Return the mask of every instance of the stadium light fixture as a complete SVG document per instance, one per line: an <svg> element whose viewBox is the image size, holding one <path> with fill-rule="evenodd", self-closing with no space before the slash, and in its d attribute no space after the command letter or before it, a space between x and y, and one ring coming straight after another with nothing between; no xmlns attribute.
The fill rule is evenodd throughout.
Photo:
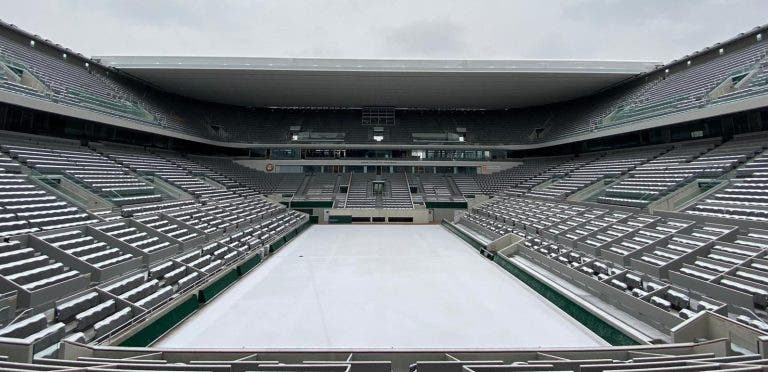
<svg viewBox="0 0 768 372"><path fill-rule="evenodd" d="M374 135L373 138L376 142L379 142L383 141L384 137L383 135Z"/></svg>
<svg viewBox="0 0 768 372"><path fill-rule="evenodd" d="M294 134L293 134L291 138L293 142L294 141L297 141L298 139L298 135Z"/></svg>

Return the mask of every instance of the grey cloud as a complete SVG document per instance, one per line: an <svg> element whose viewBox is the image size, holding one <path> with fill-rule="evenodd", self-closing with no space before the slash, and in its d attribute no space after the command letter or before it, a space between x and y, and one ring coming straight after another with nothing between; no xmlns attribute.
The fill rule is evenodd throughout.
<svg viewBox="0 0 768 372"><path fill-rule="evenodd" d="M392 31L385 36L385 45L393 56L404 55L417 58L426 58L432 56L440 56L457 58L462 56L466 53L467 49L462 26L450 20L429 20L425 21L419 21L404 25Z"/></svg>
<svg viewBox="0 0 768 372"><path fill-rule="evenodd" d="M669 61L765 23L766 0L529 0L397 0L381 1L359 0L144 0L24 0L24 12L9 13L4 20L87 55L191 55L358 58L575 59L601 59Z"/></svg>

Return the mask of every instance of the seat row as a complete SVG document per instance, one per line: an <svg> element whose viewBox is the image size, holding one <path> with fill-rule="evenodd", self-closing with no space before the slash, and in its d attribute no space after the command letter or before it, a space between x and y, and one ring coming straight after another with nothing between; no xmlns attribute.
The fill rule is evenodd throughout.
<svg viewBox="0 0 768 372"><path fill-rule="evenodd" d="M0 237L12 236L40 231L57 229L93 223L100 221L96 217L55 196L30 179L28 175L8 173L0 171Z"/></svg>
<svg viewBox="0 0 768 372"><path fill-rule="evenodd" d="M768 221L768 213L766 209L768 205L768 150L762 152L748 163L738 168L736 172L736 178L729 180L727 185L713 194L709 195L687 210L686 213L706 216L721 217L763 222Z"/></svg>
<svg viewBox="0 0 768 372"><path fill-rule="evenodd" d="M46 174L60 174L69 178L114 204L121 205L153 202L162 200L162 196L156 192L155 188L139 179L111 160L85 147L77 146L64 146L59 144L40 142L25 143L17 140L13 143L22 142L22 145L4 143L1 148L12 157L31 168Z"/></svg>
<svg viewBox="0 0 768 372"><path fill-rule="evenodd" d="M148 215L138 220L121 220L116 223L101 223L78 230L65 230L37 236L31 236L38 248L33 249L25 246L21 240L0 244L0 284L13 279L20 286L53 286L64 281L77 279L85 281L85 285L64 287L60 285L47 302L33 304L44 311L26 318L0 330L0 334L29 341L36 357L56 357L60 339L78 342L94 342L110 335L128 324L131 319L151 311L184 294L190 288L243 258L255 254L264 255L269 245L306 221L306 215L280 207L266 212L257 220L230 230L206 243L195 244L182 251L166 245L168 233L181 229L184 224L164 214ZM89 277L40 253L47 252L58 257L76 256L78 260L103 269L132 263L136 264L118 273L92 272L91 281L98 286L87 290ZM152 253L172 248L172 252L161 259L141 261L140 252ZM263 202L250 205L253 210L262 207ZM181 238L181 233L174 240L190 242ZM68 259L68 263L75 264L75 260Z"/></svg>
<svg viewBox="0 0 768 372"><path fill-rule="evenodd" d="M764 316L760 321L768 320L768 265L764 265L768 254L768 231L754 228L747 230L725 223L699 222L675 218L667 218L609 209L587 207L574 204L519 198L497 198L471 211L459 221L469 228L481 232L492 240L518 230L555 244L558 248L600 259L622 269L627 268L660 281L667 280L683 288L696 288L698 292L727 303L738 303Z"/></svg>

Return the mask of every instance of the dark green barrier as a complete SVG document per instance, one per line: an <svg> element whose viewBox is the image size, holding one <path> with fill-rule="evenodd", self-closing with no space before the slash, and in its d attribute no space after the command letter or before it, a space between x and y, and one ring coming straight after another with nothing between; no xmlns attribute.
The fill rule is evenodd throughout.
<svg viewBox="0 0 768 372"><path fill-rule="evenodd" d="M328 222L329 224L352 223L352 216L350 215L330 215L328 218Z"/></svg>
<svg viewBox="0 0 768 372"><path fill-rule="evenodd" d="M238 275L242 276L258 265L262 260L262 258L261 254L257 254L257 255L248 260L244 262L239 266L237 267Z"/></svg>
<svg viewBox="0 0 768 372"><path fill-rule="evenodd" d="M293 208L333 208L333 201L294 201L289 205Z"/></svg>
<svg viewBox="0 0 768 372"><path fill-rule="evenodd" d="M281 238L274 242L269 246L269 252L272 253L276 252L283 246L293 239L310 225L310 223L306 222L299 226L295 229L286 234Z"/></svg>
<svg viewBox="0 0 768 372"><path fill-rule="evenodd" d="M270 253L274 253L278 251L286 242L283 237L273 243L269 246L269 251Z"/></svg>
<svg viewBox="0 0 768 372"><path fill-rule="evenodd" d="M193 295L190 298L179 304L174 308L158 318L119 344L119 346L136 347L146 347L198 309L199 305L197 296Z"/></svg>
<svg viewBox="0 0 768 372"><path fill-rule="evenodd" d="M425 202L425 207L428 209L467 209L467 202Z"/></svg>
<svg viewBox="0 0 768 372"><path fill-rule="evenodd" d="M239 276L237 270L231 270L218 279L199 291L198 300L200 303L204 303L210 300L215 296L237 280Z"/></svg>
<svg viewBox="0 0 768 372"><path fill-rule="evenodd" d="M613 346L639 345L639 343L616 328L590 312L586 310L579 305L521 269L500 255L494 256L494 262L516 277L549 301Z"/></svg>

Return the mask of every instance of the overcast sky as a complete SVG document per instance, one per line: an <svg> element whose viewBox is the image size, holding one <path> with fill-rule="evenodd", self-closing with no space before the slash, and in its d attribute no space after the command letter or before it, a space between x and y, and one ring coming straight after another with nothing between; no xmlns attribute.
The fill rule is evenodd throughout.
<svg viewBox="0 0 768 372"><path fill-rule="evenodd" d="M477 59L584 59L670 61L768 22L768 1L764 0L550 0L370 0L364 1L342 0L206 1L184 0L23 0L23 8L4 14L3 20L88 56L101 55L187 55L277 57Z"/></svg>

